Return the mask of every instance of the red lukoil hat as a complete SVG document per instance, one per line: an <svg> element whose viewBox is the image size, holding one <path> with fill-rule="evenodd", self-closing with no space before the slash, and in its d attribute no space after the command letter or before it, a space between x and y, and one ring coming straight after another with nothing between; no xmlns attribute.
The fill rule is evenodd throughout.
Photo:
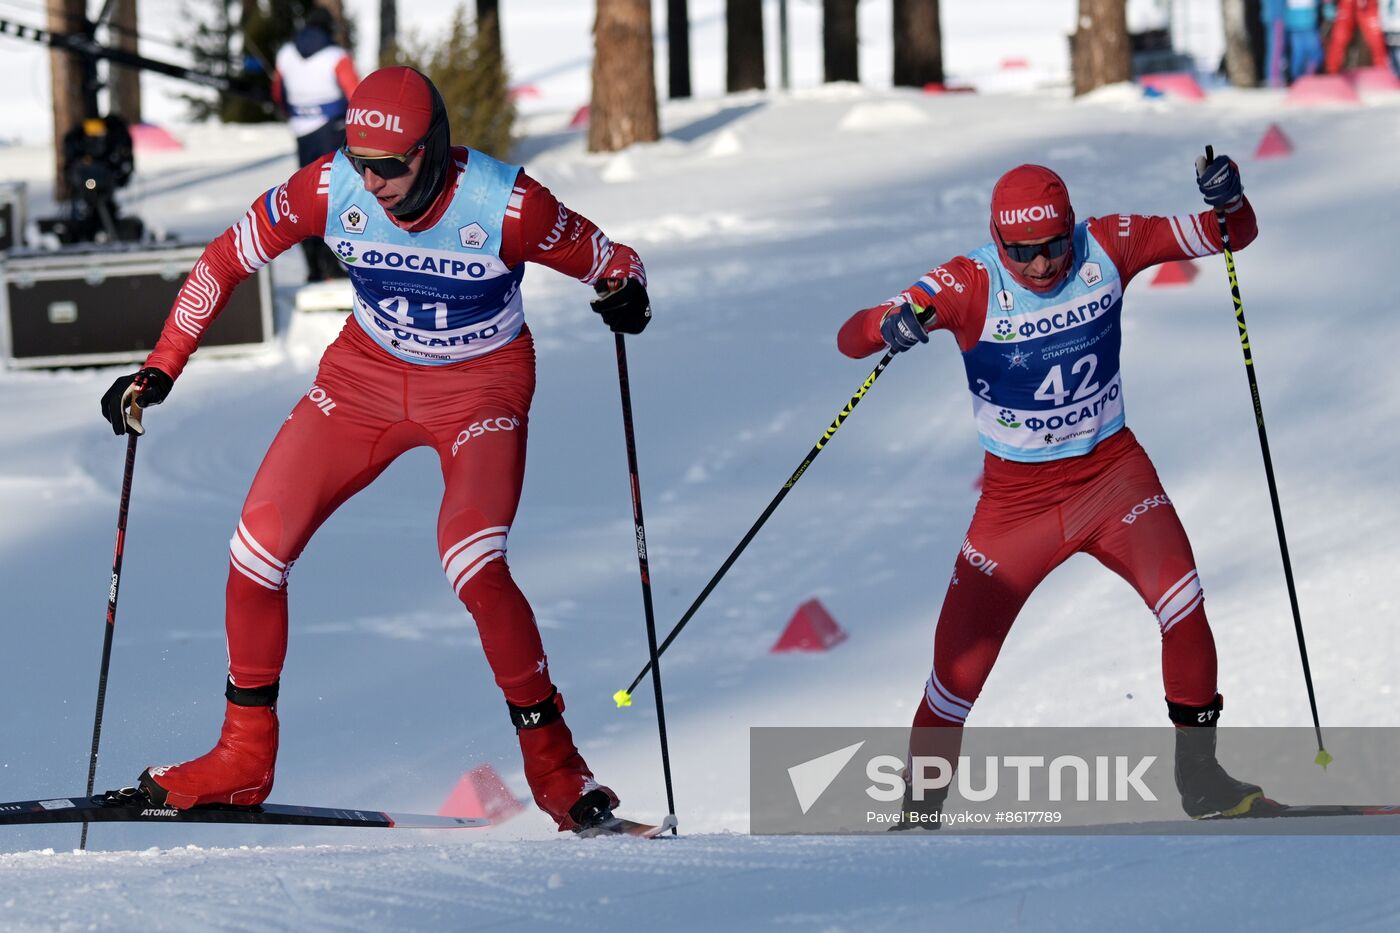
<svg viewBox="0 0 1400 933"><path fill-rule="evenodd" d="M1053 170L1042 166L1027 164L1019 166L1004 174L995 186L992 196L992 226L1003 242L1020 242L1059 236L1073 229L1074 215L1065 183Z"/></svg>
<svg viewBox="0 0 1400 933"><path fill-rule="evenodd" d="M423 139L431 124L433 109L432 95L426 79L415 70L405 67L389 67L372 72L359 84L349 100L346 122L346 142L351 147L378 150L400 154L407 153Z"/></svg>

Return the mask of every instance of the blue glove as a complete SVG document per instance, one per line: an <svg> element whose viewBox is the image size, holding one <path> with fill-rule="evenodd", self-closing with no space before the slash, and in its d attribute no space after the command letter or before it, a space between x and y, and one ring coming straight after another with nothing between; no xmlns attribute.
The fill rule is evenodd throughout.
<svg viewBox="0 0 1400 933"><path fill-rule="evenodd" d="M1196 158L1196 166L1198 187L1207 204L1218 209L1231 207L1244 195L1238 168L1228 156L1218 155L1208 164L1204 156Z"/></svg>
<svg viewBox="0 0 1400 933"><path fill-rule="evenodd" d="M881 335L891 352L899 353L909 349L919 343L927 343L929 338L924 326L919 320L916 309L910 303L905 303L887 313L880 324Z"/></svg>

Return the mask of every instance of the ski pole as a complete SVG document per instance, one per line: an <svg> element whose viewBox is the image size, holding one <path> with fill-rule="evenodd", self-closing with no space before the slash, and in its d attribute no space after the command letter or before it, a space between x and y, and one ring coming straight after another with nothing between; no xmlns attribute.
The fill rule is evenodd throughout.
<svg viewBox="0 0 1400 933"><path fill-rule="evenodd" d="M1315 763L1325 768L1333 759L1324 746L1315 694L1299 607L1267 435L1259 390L1247 330L1242 299L1225 214L1222 208L1215 208L1215 214L1222 243L1222 251L1225 259L1246 371L1253 404L1262 456L1281 553L1284 572L1298 644L1300 656L1318 747ZM1214 160L1213 146L1207 146L1205 152L1207 163Z"/></svg>
<svg viewBox="0 0 1400 933"><path fill-rule="evenodd" d="M622 410L628 460L637 552L644 609L662 763L667 798L668 814L675 816L675 807L666 728L656 632L642 506L627 362L624 337L623 333L615 333L616 354ZM673 836L677 833L674 823L671 828Z"/></svg>
<svg viewBox="0 0 1400 933"><path fill-rule="evenodd" d="M787 480L690 606L656 651L655 658L664 652L684 628L789 492L793 488L896 355L892 351L887 351L846 405L842 408L806 457ZM652 666L650 661L636 676L627 688L616 692L613 697L619 708L630 706L632 693ZM918 317L927 325L926 312Z"/></svg>
<svg viewBox="0 0 1400 933"><path fill-rule="evenodd" d="M97 762L114 631L124 548L127 519L131 493L138 433L129 431L120 501L113 562L108 592L105 632L100 666L94 723L86 790L87 797L93 796ZM84 820L80 840L80 850L86 850L89 823ZM140 412L133 404L133 412ZM135 419L139 426L139 413Z"/></svg>

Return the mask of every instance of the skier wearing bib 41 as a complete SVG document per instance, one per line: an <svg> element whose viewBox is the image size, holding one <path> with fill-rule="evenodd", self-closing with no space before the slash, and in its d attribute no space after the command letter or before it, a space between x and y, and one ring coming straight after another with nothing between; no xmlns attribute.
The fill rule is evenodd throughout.
<svg viewBox="0 0 1400 933"><path fill-rule="evenodd" d="M1262 796L1260 788L1231 778L1215 759L1215 727L1223 703L1216 689L1217 660L1190 543L1148 456L1125 425L1119 362L1123 291L1136 274L1159 263L1214 255L1223 249L1214 211L1170 217L1110 215L1077 223L1064 181L1048 168L1025 164L1003 175L992 192L991 244L936 267L900 295L854 315L841 328L837 342L842 353L859 358L887 348L899 352L929 340L926 328L950 330L962 353L985 462L982 494L960 551L935 630L932 670L913 721L913 745L935 744L939 755L955 762L960 732L1015 619L1032 590L1057 566L1078 551L1090 554L1133 586L1159 621L1167 709L1176 728L1176 780L1185 811L1192 816L1246 813ZM1225 211L1233 250L1253 241L1258 227L1234 163L1224 156L1198 163L1198 182L1208 204ZM935 825L942 796L918 801L906 794L904 827Z"/></svg>
<svg viewBox="0 0 1400 933"><path fill-rule="evenodd" d="M230 544L226 623L230 666L223 732L211 753L179 765L147 768L139 780L154 802L183 809L204 804L259 805L271 792L278 744L277 697L288 640L288 574L316 529L341 505L411 447L431 446L439 457L445 487L436 528L442 568L454 591L475 619L484 651L518 734L527 779L536 802L562 829L587 830L609 823L618 797L595 781L563 720L564 701L554 687L535 619L506 562L507 539L522 489L529 409L535 385L535 354L519 291L526 261L537 262L608 291L593 307L614 331L639 334L650 318L643 265L633 249L610 241L592 222L568 209L520 168L450 143L446 108L434 85L415 70L395 66L375 72L358 85L348 104L346 146L317 160L256 199L244 217L210 244L184 284L145 369L117 380L101 402L115 433L141 429L129 421L130 406L162 402L236 284L307 236L321 236L346 266L354 289L354 313L322 358L315 382L289 415L257 472Z"/></svg>

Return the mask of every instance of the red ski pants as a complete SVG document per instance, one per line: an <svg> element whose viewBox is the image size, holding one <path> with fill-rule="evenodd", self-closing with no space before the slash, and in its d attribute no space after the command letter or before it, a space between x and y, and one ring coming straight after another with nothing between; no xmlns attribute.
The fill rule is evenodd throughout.
<svg viewBox="0 0 1400 933"><path fill-rule="evenodd" d="M1155 615L1161 632L1162 672L1167 698L1188 705L1207 705L1216 695L1216 655L1189 541L1148 457L1126 427L1084 456L1041 464L1022 464L987 455L982 495L962 546L935 630L932 670L914 726L961 726L981 691L1014 620L1031 592L1052 570L1076 552L1089 553L1132 585ZM1071 665L1074 658L1046 660Z"/></svg>
<svg viewBox="0 0 1400 933"><path fill-rule="evenodd" d="M1340 73L1349 45L1358 26L1369 51L1372 67L1389 67L1389 55L1379 17L1380 13L1378 0L1341 0L1337 7L1337 15L1328 38L1325 67L1327 72L1333 74Z"/></svg>
<svg viewBox="0 0 1400 933"><path fill-rule="evenodd" d="M549 697L552 687L540 636L530 607L513 580L505 559L508 533L517 508L524 472L528 415L535 384L533 342L527 329L512 343L484 357L445 366L427 366L395 360L376 345L351 322L325 353L314 385L295 407L267 452L253 482L231 542L226 619L231 676L239 687L267 685L279 677L287 652L289 571L315 531L339 506L375 479L396 458L409 449L427 445L438 453L445 486L437 523L439 549L446 578L476 621L486 657L508 702L529 706ZM374 572L369 554L362 565Z"/></svg>

